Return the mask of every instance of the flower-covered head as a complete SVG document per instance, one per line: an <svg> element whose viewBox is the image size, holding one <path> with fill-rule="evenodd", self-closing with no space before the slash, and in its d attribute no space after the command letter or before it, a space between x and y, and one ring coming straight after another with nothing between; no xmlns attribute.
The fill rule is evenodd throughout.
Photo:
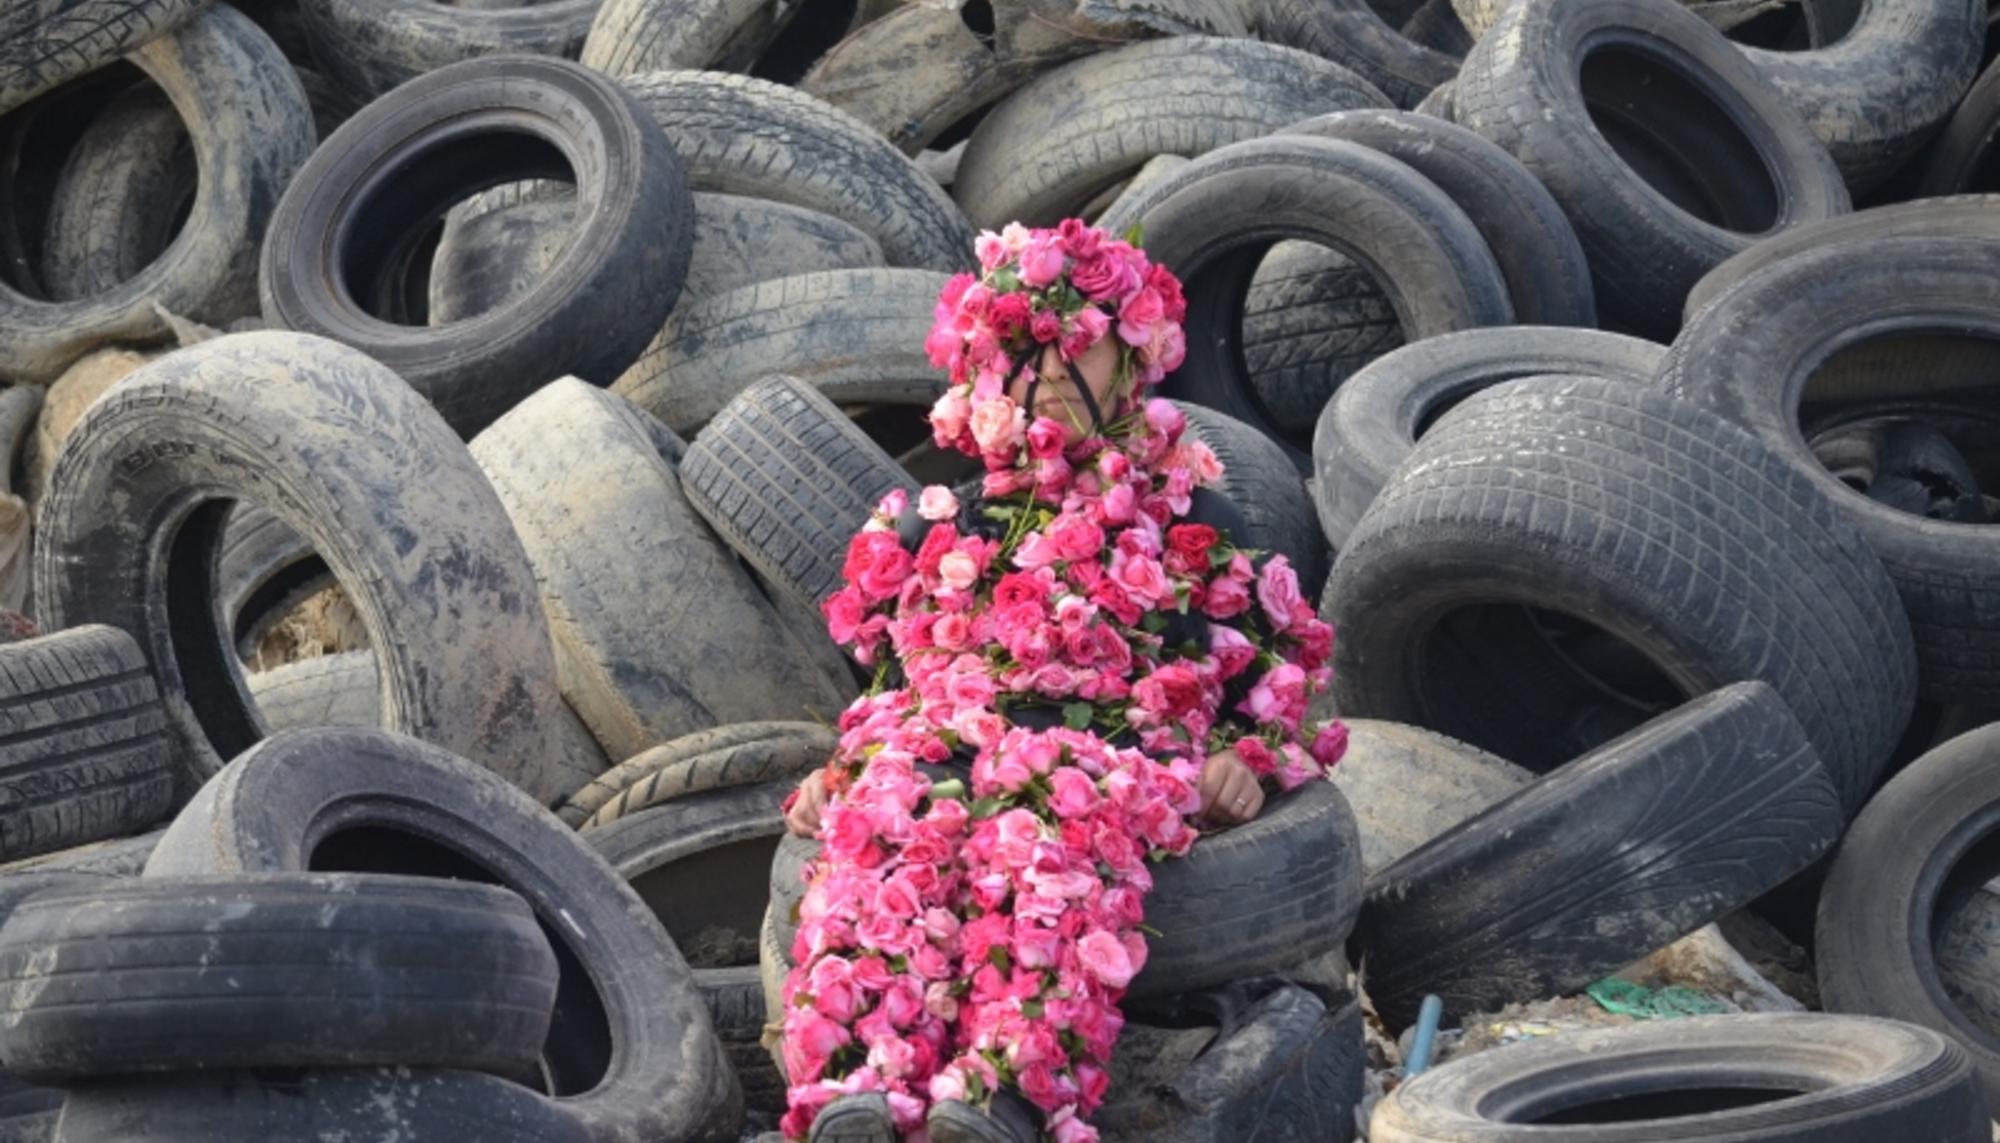
<svg viewBox="0 0 2000 1143"><path fill-rule="evenodd" d="M1127 240L1072 218L1049 230L1014 225L980 235L976 243L981 272L955 275L940 294L926 348L932 363L949 371L949 387L932 409L931 422L937 444L983 459L989 471L1027 466L1061 456L1068 447L1137 410L1145 390L1181 364L1186 352L1182 326L1186 305L1178 279ZM1079 392L1069 371L1074 364L1098 401L1101 424L1083 404L1060 395ZM1039 394L1032 409L1024 405L1031 379L1056 395Z"/></svg>

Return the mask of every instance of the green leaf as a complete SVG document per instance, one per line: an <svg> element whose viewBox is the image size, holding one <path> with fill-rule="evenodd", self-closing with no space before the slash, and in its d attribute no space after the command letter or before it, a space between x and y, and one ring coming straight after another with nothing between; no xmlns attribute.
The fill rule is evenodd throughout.
<svg viewBox="0 0 2000 1143"><path fill-rule="evenodd" d="M1148 611L1142 615L1140 625L1142 629L1149 633L1156 634L1163 630L1166 625L1166 618L1159 611Z"/></svg>
<svg viewBox="0 0 2000 1143"><path fill-rule="evenodd" d="M1136 222L1120 236L1123 240L1135 247L1143 246L1143 229L1140 223Z"/></svg>
<svg viewBox="0 0 2000 1143"><path fill-rule="evenodd" d="M934 800L938 799L959 800L966 795L966 787L962 780L954 778L934 783L931 787L929 796Z"/></svg>
<svg viewBox="0 0 2000 1143"><path fill-rule="evenodd" d="M1012 963L1011 958L1005 948L996 945L989 949L988 960L1003 973L1011 972Z"/></svg>
<svg viewBox="0 0 2000 1143"><path fill-rule="evenodd" d="M1094 706L1087 702L1075 702L1066 704L1062 707L1064 724L1069 728L1075 730L1082 730L1089 726L1094 713Z"/></svg>
<svg viewBox="0 0 2000 1143"><path fill-rule="evenodd" d="M994 796L976 800L969 806L969 816L975 820L982 820L994 816L1000 809L1004 803L1004 799L998 796Z"/></svg>
<svg viewBox="0 0 2000 1143"><path fill-rule="evenodd" d="M1045 1013L1045 1005L1039 1001L1024 1001L1021 1006L1022 1015L1030 1019L1041 1019Z"/></svg>

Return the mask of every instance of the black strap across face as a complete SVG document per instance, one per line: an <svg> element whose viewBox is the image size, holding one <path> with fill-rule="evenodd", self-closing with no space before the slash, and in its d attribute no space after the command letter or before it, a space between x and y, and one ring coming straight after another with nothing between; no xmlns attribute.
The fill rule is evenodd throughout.
<svg viewBox="0 0 2000 1143"><path fill-rule="evenodd" d="M1102 410L1093 394L1090 386L1073 361L1065 359L1064 363L1090 418L1090 435L1101 433L1105 427ZM1029 411L1032 416L1042 378L1038 368L1032 375L1024 397L1023 407ZM1034 350L1025 351L1011 363L1010 376L1017 376L1021 368L1026 365L1031 355L1042 351L1038 345Z"/></svg>

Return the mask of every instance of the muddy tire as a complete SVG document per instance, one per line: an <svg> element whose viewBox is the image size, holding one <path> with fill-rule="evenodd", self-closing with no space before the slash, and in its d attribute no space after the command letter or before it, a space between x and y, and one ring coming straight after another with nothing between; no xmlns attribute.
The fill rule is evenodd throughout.
<svg viewBox="0 0 2000 1143"><path fill-rule="evenodd" d="M0 378L46 385L86 352L112 341L146 343L165 339L169 331L154 307L218 326L255 310L246 288L277 199L313 148L311 112L298 80L273 43L253 22L226 5L215 5L172 34L152 41L129 58L161 88L187 127L199 168L211 173L195 191L190 214L178 240L158 258L112 289L73 301L39 302L11 289L0 291Z"/></svg>
<svg viewBox="0 0 2000 1143"><path fill-rule="evenodd" d="M1434 89L1456 76L1460 59L1410 40L1391 27L1363 0L1334 0L1330 3L1313 3L1306 0L1260 0L1254 10L1254 31L1259 39L1300 49L1345 66L1383 92L1399 108L1415 107Z"/></svg>
<svg viewBox="0 0 2000 1143"><path fill-rule="evenodd" d="M271 629L308 598L337 583L331 570L314 552L309 542L268 509L254 504L239 504L224 526L218 574L218 595L240 658L249 663Z"/></svg>
<svg viewBox="0 0 2000 1143"><path fill-rule="evenodd" d="M1918 200L1863 210L1795 227L1764 238L1703 276L1688 296L1683 316L1690 320L1702 308L1746 278L1768 266L1820 248L1900 237L1965 237L1983 240L2000 237L2000 194L1973 194Z"/></svg>
<svg viewBox="0 0 2000 1143"><path fill-rule="evenodd" d="M1187 433L1210 446L1225 469L1221 480L1212 490L1227 499L1250 525L1246 534L1232 538L1237 545L1287 555L1308 598L1315 598L1324 583L1331 559L1304 483L1286 451L1252 426L1200 405L1182 404L1188 423Z"/></svg>
<svg viewBox="0 0 2000 1143"><path fill-rule="evenodd" d="M1550 774L1422 846L1371 878L1354 942L1375 1008L1393 1028L1411 1024L1425 994L1437 994L1455 1017L1497 1010L1508 1004L1574 992L1773 888L1832 847L1845 822L1838 796L1798 722L1773 689L1747 682L1706 695Z"/></svg>
<svg viewBox="0 0 2000 1143"><path fill-rule="evenodd" d="M932 309L947 279L928 270L858 269L821 272L768 280L693 303L679 309L644 355L618 381L614 389L680 434L693 435L755 383L776 373L795 377L842 404L894 404L928 408L939 392L939 373L922 348Z"/></svg>
<svg viewBox="0 0 2000 1143"><path fill-rule="evenodd" d="M882 253L872 238L850 224L830 216L781 203L735 195L695 194L695 229L689 267L678 305L682 306L770 278L828 270L884 265ZM430 285L429 321L445 325L496 308L531 287L555 262L568 244L574 210L573 197L521 203L460 219L450 214L434 261Z"/></svg>
<svg viewBox="0 0 2000 1143"><path fill-rule="evenodd" d="M1291 1143L1344 1143L1354 1137L1356 1111L1362 1101L1365 1079L1363 1016L1358 998L1342 992L1327 1000L1307 989L1266 979L1219 991L1214 997L1191 997L1182 1006L1188 1009L1212 1008L1218 1014L1211 1038L1190 1061L1168 1070L1114 1058L1112 1087L1093 1121L1109 1138L1158 1140L1162 1143L1226 1143L1253 1138ZM1152 1030L1128 1025L1121 1043L1121 1054ZM1206 1018L1195 1026L1206 1033Z"/></svg>
<svg viewBox="0 0 2000 1143"><path fill-rule="evenodd" d="M343 90L365 103L430 71L479 57L501 55L578 56L601 0L548 0L542 3L441 5L421 0L299 0L300 16L314 59Z"/></svg>
<svg viewBox="0 0 2000 1143"><path fill-rule="evenodd" d="M362 650L305 659L248 675L248 687L269 732L324 727L373 727L381 725L381 691L374 655ZM597 779L610 765L604 749L566 701L556 706L556 752L551 763L559 775L558 796L566 797Z"/></svg>
<svg viewBox="0 0 2000 1143"><path fill-rule="evenodd" d="M1412 41L1452 58L1462 59L1473 47L1475 38L1460 20L1453 8L1453 0L1425 0L1402 26L1401 34Z"/></svg>
<svg viewBox="0 0 2000 1143"><path fill-rule="evenodd" d="M1338 249L1369 269L1395 311L1405 339L1413 341L1458 329L1510 323L1513 314L1506 283L1486 242L1464 210L1410 166L1359 144L1301 136L1280 135L1227 146L1187 165L1145 190L1109 226L1141 225L1147 254L1181 275L1188 299L1186 362L1158 388L1161 395L1213 407L1259 428L1287 449L1303 473L1311 459L1260 406L1247 376L1241 332L1245 301L1260 261L1274 239L1296 239Z"/></svg>
<svg viewBox="0 0 2000 1143"><path fill-rule="evenodd" d="M1492 140L1522 162L1563 206L1591 263L1600 310L1640 334L1664 339L1675 330L1686 294L1701 275L1764 234L1848 211L1848 192L1825 148L1755 66L1714 28L1679 6L1638 0L1531 0L1508 8L1467 59L1454 88L1456 122Z"/></svg>
<svg viewBox="0 0 2000 1143"><path fill-rule="evenodd" d="M1924 1026L1955 1040L1969 1055L1990 1101L2000 1097L2000 1040L1992 1021L1942 968L1940 936L1952 925L1956 913L1987 893L1980 887L1991 872L1990 845L2000 801L1995 765L2000 756L2000 726L1989 726L1955 738L1924 755L1885 785L1858 817L1842 842L1820 898L1815 956L1821 992L1828 1011L1883 1016Z"/></svg>
<svg viewBox="0 0 2000 1143"><path fill-rule="evenodd" d="M1859 808L1906 725L1915 700L1916 660L1908 623L1880 561L1813 482L1722 417L1642 387L1604 379L1523 380L1469 397L1426 434L1355 529L1335 563L1321 611L1339 631L1333 701L1344 714L1424 725L1542 773L1695 696L1737 681L1765 680L1796 710L1849 813Z"/></svg>
<svg viewBox="0 0 2000 1143"><path fill-rule="evenodd" d="M107 106L76 141L57 183L43 241L41 278L54 300L73 301L111 290L136 275L168 247L181 213L190 207L200 181L193 146L173 105L160 90L149 84L130 90ZM255 312L255 297L242 290L223 311L235 314Z"/></svg>
<svg viewBox="0 0 2000 1143"><path fill-rule="evenodd" d="M1928 196L2000 190L2000 123L2000 65L1988 66L1960 103L1940 135L1924 170L1923 192Z"/></svg>
<svg viewBox="0 0 2000 1143"><path fill-rule="evenodd" d="M1032 226L1052 226L1159 155L1197 156L1327 111L1389 105L1383 93L1341 66L1300 50L1255 41L1177 36L1161 41L1129 45L1073 62L1037 78L991 111L973 132L954 181L953 194L975 225L994 229L1011 220Z"/></svg>
<svg viewBox="0 0 2000 1143"><path fill-rule="evenodd" d="M496 496L447 425L395 375L358 352L319 339L287 334L240 334L181 350L136 373L90 409L59 453L42 507L35 580L39 611L51 628L101 621L133 633L146 652L166 706L185 792L263 736L214 598L215 552L234 500L262 501L311 542L347 590L383 668L383 723L475 757L546 804L556 797L561 778L554 765L555 667L532 570ZM322 463L327 447L339 453L339 465Z"/></svg>
<svg viewBox="0 0 2000 1143"><path fill-rule="evenodd" d="M1368 269L1332 249L1304 242L1285 242L1274 245L1257 268L1244 302L1241 338L1246 369L1257 399L1273 426L1296 442L1306 440L1327 401L1358 369L1405 344L1397 313Z"/></svg>
<svg viewBox="0 0 2000 1143"><path fill-rule="evenodd" d="M747 76L678 72L636 76L624 84L655 118L682 161L696 190L770 199L835 217L853 225L875 240L889 264L951 272L973 265L973 229L949 196L879 134L857 119L803 92Z"/></svg>
<svg viewBox="0 0 2000 1143"><path fill-rule="evenodd" d="M581 837L608 861L648 905L690 960L717 1033L751 1108L782 1111L786 1084L761 1043L767 1011L757 969L760 929L767 906L766 889L772 850L785 829L778 807L794 782L786 780L714 789L648 808L584 831Z"/></svg>
<svg viewBox="0 0 2000 1143"><path fill-rule="evenodd" d="M1506 281L1516 320L1525 325L1593 327L1597 319L1588 259L1561 207L1534 176L1509 154L1471 131L1414 113L1363 110L1322 115L1288 127L1284 133L1350 141L1377 150L1410 166L1463 208L1486 241Z"/></svg>
<svg viewBox="0 0 2000 1143"><path fill-rule="evenodd" d="M1942 1036L1892 1021L1800 1013L1714 1016L1586 1030L1457 1059L1411 1080L1378 1107L1369 1126L1371 1143L1535 1143L1569 1136L1613 1143L1726 1140L1748 1143L1861 1143L1904 1133L1941 1143L1986 1143L1992 1128L1964 1054ZM1617 1093L1638 1092L1652 1113L1634 1122ZM1770 1100L1717 1099L1752 1088L1772 1096ZM1552 1108L1566 1109L1560 1124L1535 1119Z"/></svg>
<svg viewBox="0 0 2000 1143"><path fill-rule="evenodd" d="M0 1033L10 1072L34 1082L55 1083L152 1073L246 1068L428 1066L506 1073L528 1067L539 1057L556 991L557 962L526 904L512 893L489 886L375 875L275 875L249 878L145 879L43 891L14 909L0 937L0 989L14 1017Z"/></svg>
<svg viewBox="0 0 2000 1143"><path fill-rule="evenodd" d="M1775 51L1744 47L1743 54L1786 99L1825 145L1855 195L1873 188L1918 152L1953 114L1977 76L1988 8L1981 0L1873 0L1859 7L1859 18L1835 43L1808 51Z"/></svg>
<svg viewBox="0 0 2000 1143"><path fill-rule="evenodd" d="M452 426L468 437L545 382L567 374L605 385L634 360L670 311L685 276L691 245L693 205L684 170L659 130L618 85L575 64L533 56L463 62L428 74L365 108L316 150L273 217L259 276L264 318L274 327L316 333L353 346L387 366L432 401ZM535 286L505 306L443 328L397 325L385 319L424 299L400 297L409 288L404 268L424 236L456 201L500 183L567 172L578 181L584 211L566 251Z"/></svg>
<svg viewBox="0 0 2000 1143"><path fill-rule="evenodd" d="M582 46L581 63L613 77L664 71L745 71L779 29L771 14L774 6L762 0L603 0Z"/></svg>
<svg viewBox="0 0 2000 1143"><path fill-rule="evenodd" d="M681 468L684 490L691 504L772 589L812 608L841 586L841 569L850 539L890 489L916 490L901 468L814 388L796 379L779 375L751 386L724 408L691 446Z"/></svg>
<svg viewBox="0 0 2000 1143"><path fill-rule="evenodd" d="M162 820L172 806L174 782L166 714L140 648L121 630L89 625L0 647L0 860L16 860L134 833Z"/></svg>
<svg viewBox="0 0 2000 1143"><path fill-rule="evenodd" d="M172 33L207 8L206 0L23 0L0 11L0 114L10 111L38 95Z"/></svg>
<svg viewBox="0 0 2000 1143"><path fill-rule="evenodd" d="M1504 382L1538 374L1582 374L1650 386L1667 349L1655 343L1596 330L1510 327L1467 331L1429 339L1386 355L1348 380L1321 414L1313 439L1315 475L1313 497L1326 538L1336 550L1344 548L1358 521L1434 421L1468 395Z"/></svg>
<svg viewBox="0 0 2000 1143"><path fill-rule="evenodd" d="M195 1143L215 1139L318 1139L348 1137L431 1143L476 1139L484 1143L592 1143L592 1133L560 1106L515 1083L477 1073L398 1069L312 1071L296 1077L241 1073L209 1078L180 1077L98 1084L70 1093L54 1143Z"/></svg>
<svg viewBox="0 0 2000 1143"><path fill-rule="evenodd" d="M799 88L827 101L875 128L906 154L915 155L943 134L1035 78L1074 57L1094 51L1099 45L1080 37L1066 40L1052 30L1041 42L1016 48L971 25L973 9L907 4L842 39L819 58L800 81ZM912 75L912 60L922 71Z"/></svg>
<svg viewBox="0 0 2000 1143"><path fill-rule="evenodd" d="M500 884L520 894L536 912L562 966L555 1011L543 1058L558 1105L581 1119L596 1143L651 1143L734 1129L741 1104L686 963L667 934L612 869L554 817L488 772L429 744L372 729L293 731L267 739L216 776L178 817L148 863L147 876L350 870L468 878Z"/></svg>
<svg viewBox="0 0 2000 1143"><path fill-rule="evenodd" d="M129 878L138 877L158 840L164 833L165 825L157 829L134 837L91 843L35 857L7 863L0 867L0 882L19 882L28 875L77 874L100 877Z"/></svg>
<svg viewBox="0 0 2000 1143"><path fill-rule="evenodd" d="M851 696L791 644L791 633L725 544L710 531L685 497L674 465L655 440L667 431L625 400L571 378L547 385L479 435L470 448L506 508L535 570L556 651L557 678L563 694L612 757L628 758L659 743L717 724L769 717L835 717Z"/></svg>
<svg viewBox="0 0 2000 1143"><path fill-rule="evenodd" d="M713 791L778 782L789 787L826 763L837 747L837 737L827 725L807 722L747 722L719 727L666 742L625 761L576 793L558 811L558 816L581 829L599 829L632 814Z"/></svg>
<svg viewBox="0 0 2000 1143"><path fill-rule="evenodd" d="M1371 877L1419 847L1517 792L1535 779L1532 773L1469 745L1417 727L1365 719L1348 719L1348 749L1331 776L1355 814L1365 875Z"/></svg>
<svg viewBox="0 0 2000 1143"><path fill-rule="evenodd" d="M1842 482L1806 445L1802 422L1821 435L1841 424L1900 415L1937 426L1986 452L2000 448L2000 419L1994 416L1994 338L2000 337L2000 289L1989 272L2000 249L1997 237L1886 237L1799 254L1752 275L1695 317L1662 367L1660 382L1668 393L1702 404L1747 429L1827 498L1862 535L1895 581L1916 634L1920 681L1926 698L1984 709L2000 708L2000 529L1919 515L1873 498ZM1864 327L1841 314L1868 313ZM1942 481L1943 468L1927 466Z"/></svg>

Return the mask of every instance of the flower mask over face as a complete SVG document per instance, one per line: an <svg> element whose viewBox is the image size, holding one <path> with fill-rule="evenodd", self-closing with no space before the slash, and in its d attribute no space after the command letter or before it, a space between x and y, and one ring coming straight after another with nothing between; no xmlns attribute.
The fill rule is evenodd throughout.
<svg viewBox="0 0 2000 1143"><path fill-rule="evenodd" d="M1047 461L1045 442L1056 441L1058 454L1079 436L1086 442L1138 409L1145 390L1180 365L1186 353L1181 323L1187 309L1178 279L1127 241L1071 218L1052 229L1029 229L1016 224L979 235L976 246L981 273L955 275L941 293L925 348L933 365L950 370L950 386L929 416L937 444L982 460L990 474ZM1102 342L1116 348L1110 384L1092 387L1075 367ZM1078 408L1065 397L1060 406L1068 425L1046 414L1048 400L1037 398L1041 385L1054 380L1068 383L1063 392L1076 394ZM1069 374L1048 377L1052 358Z"/></svg>

